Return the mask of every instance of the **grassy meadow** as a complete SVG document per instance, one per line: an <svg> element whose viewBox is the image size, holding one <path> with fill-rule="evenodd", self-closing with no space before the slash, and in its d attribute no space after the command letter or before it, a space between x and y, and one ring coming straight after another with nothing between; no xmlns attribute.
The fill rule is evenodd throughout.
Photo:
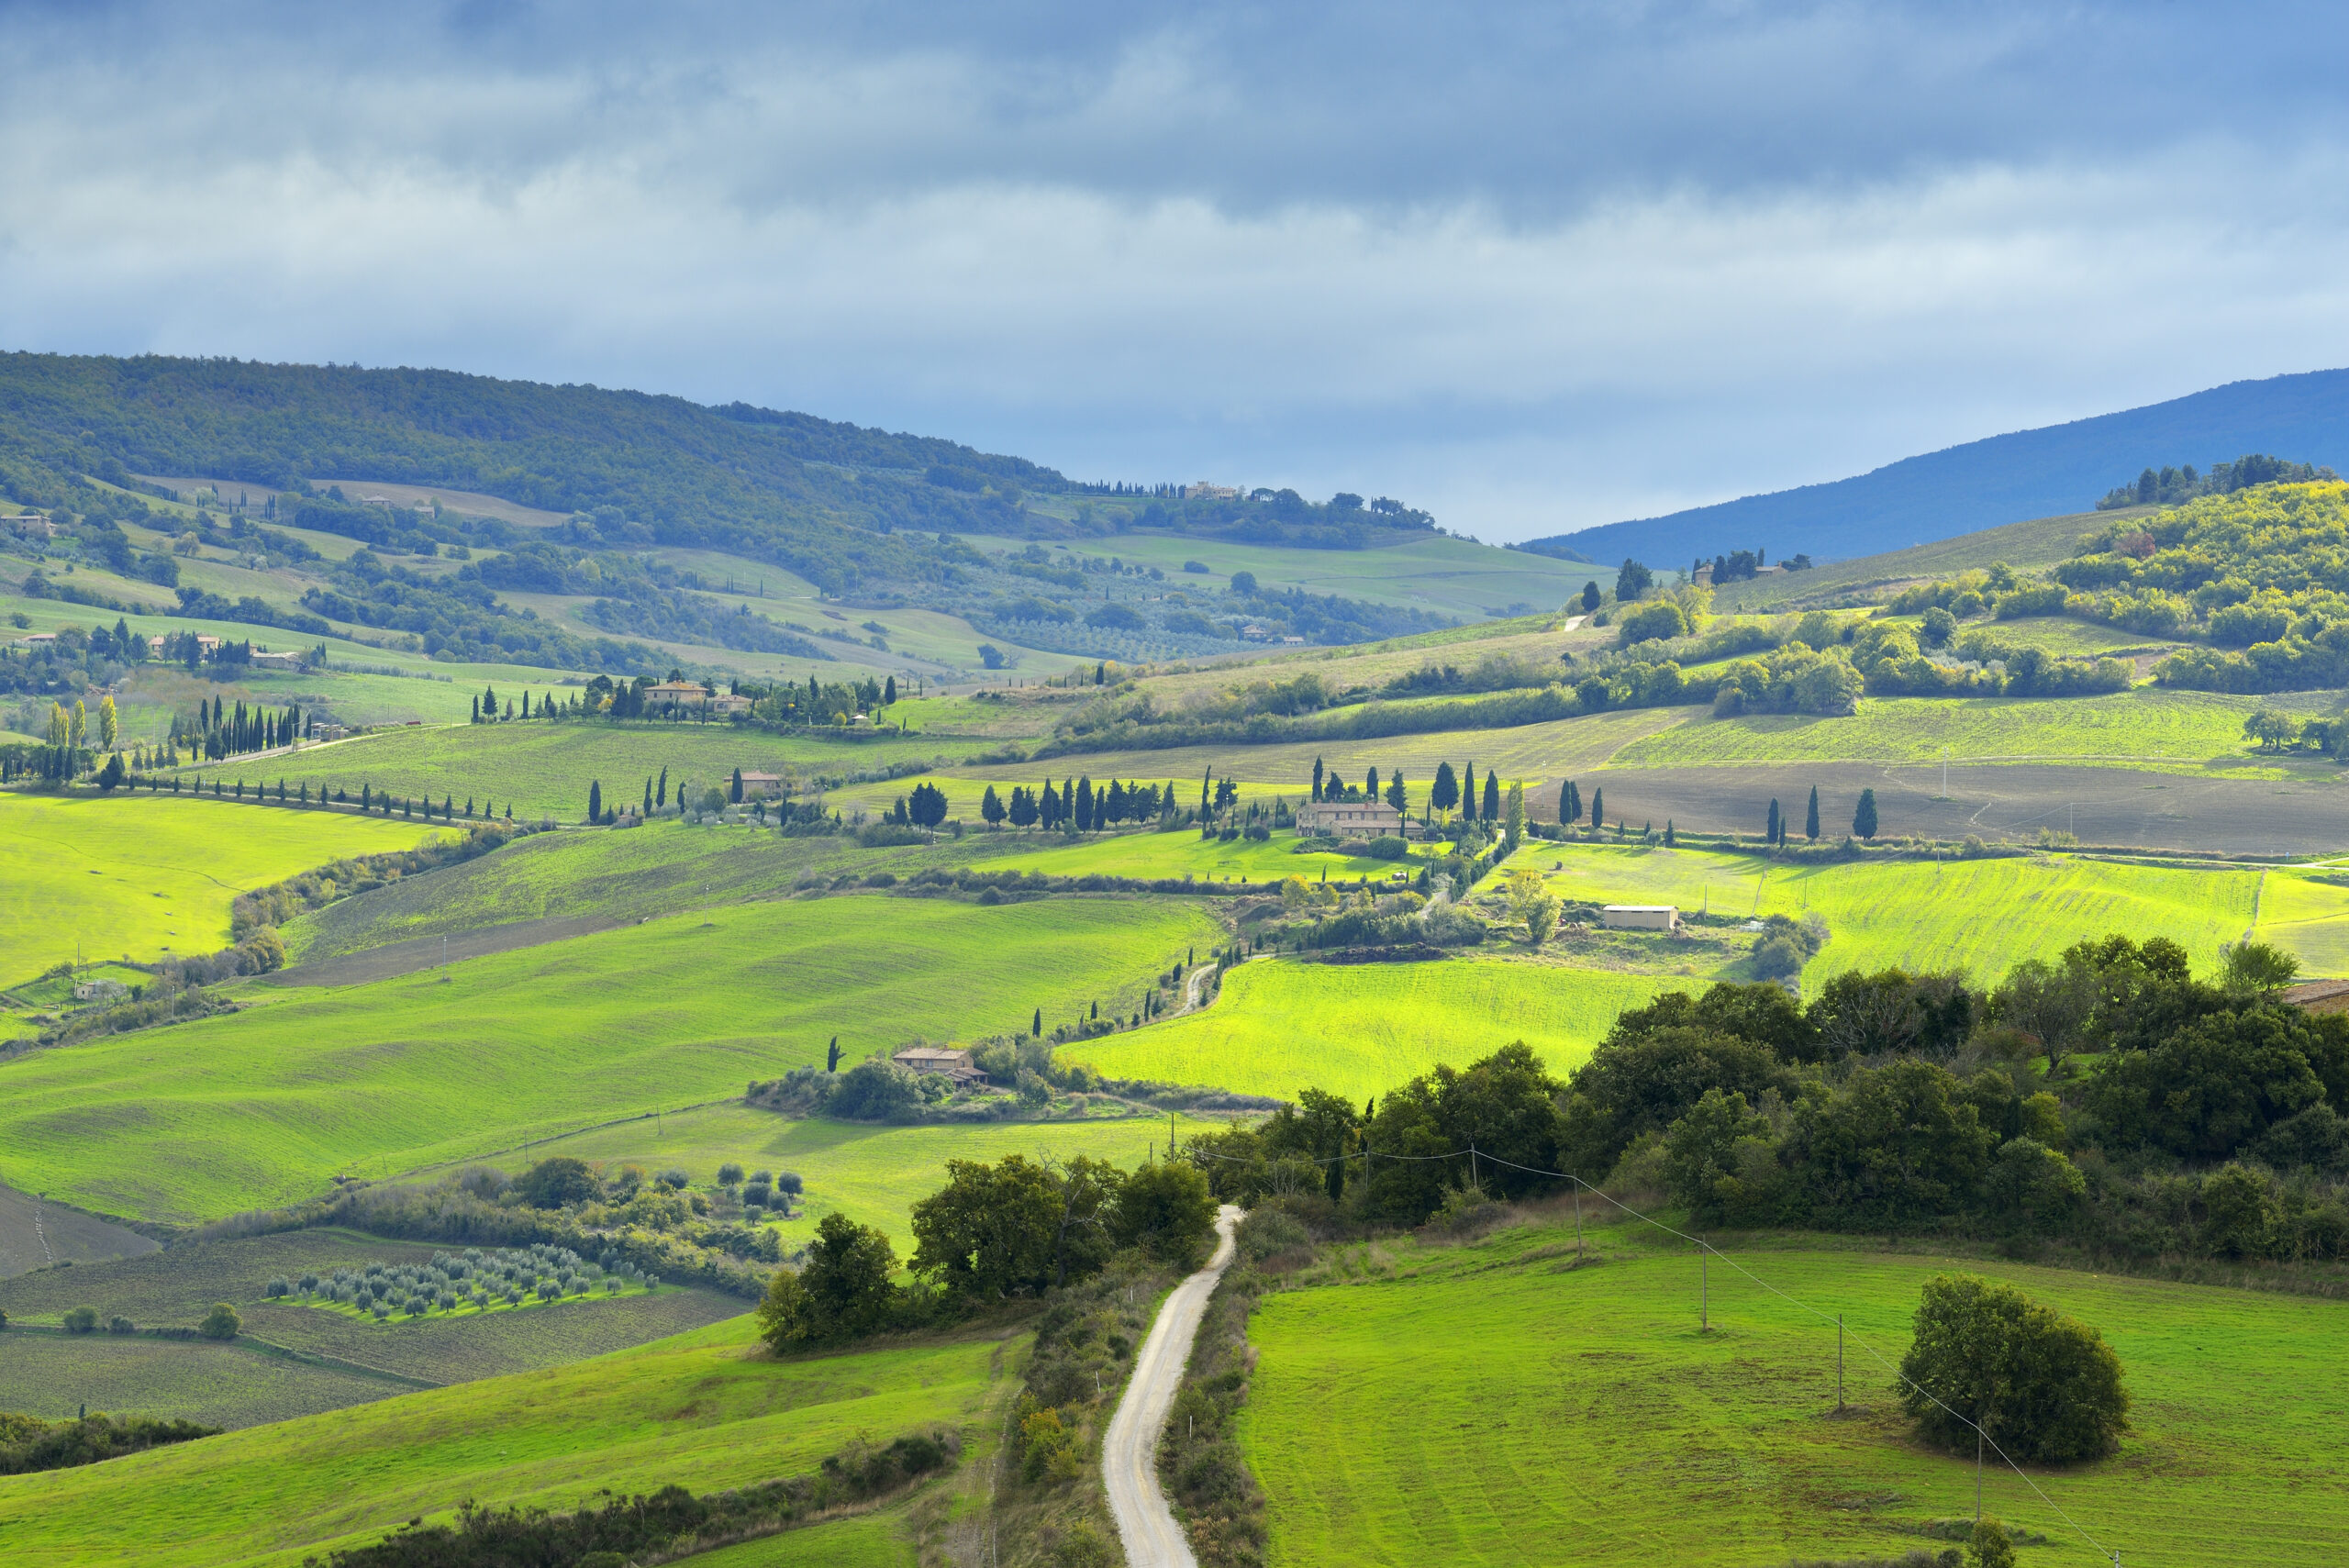
<svg viewBox="0 0 2349 1568"><path fill-rule="evenodd" d="M106 797L44 795L10 792L0 796L0 984L28 980L56 962L120 956L143 961L215 951L229 943L229 907L235 895L342 856L410 848L443 830L409 821L246 807L192 797L125 794Z"/></svg>
<svg viewBox="0 0 2349 1568"><path fill-rule="evenodd" d="M1977 984L1990 983L2021 958L2051 956L2076 940L2119 930L2138 938L2164 935L2184 946L2199 969L2216 964L2221 945L2254 936L2295 954L2311 974L2349 972L2349 888L2317 880L2322 873L2146 864L2062 854L1964 861L1903 861L1798 865L1699 850L1541 843L1520 851L1511 863L1541 868L1552 891L1566 898L1592 902L1667 902L1713 914L1821 916L1831 939L1804 972L1807 987L1851 969L1968 970Z"/></svg>
<svg viewBox="0 0 2349 1568"><path fill-rule="evenodd" d="M1282 960L1257 960L1227 973L1220 1000L1200 1012L1120 1035L1063 1047L1061 1055L1112 1075L1219 1086L1231 1091L1291 1098L1308 1085L1363 1100L1443 1062L1464 1067L1502 1045L1522 1039L1559 1073L1580 1062L1625 1008L1642 1006L1662 992L1699 984L1679 977L1621 974L1520 961L1471 957L1423 963L1336 966Z"/></svg>
<svg viewBox="0 0 2349 1568"><path fill-rule="evenodd" d="M735 769L823 775L878 768L904 758L931 758L942 743L960 753L974 743L936 741L918 734L838 741L744 730L724 724L531 723L421 728L357 738L249 764L250 775L344 790L355 798L363 785L395 795L494 801L501 813L510 805L518 817L543 815L568 821L584 818L590 781L599 781L614 804L636 803L645 783L668 769L672 801L679 786L724 787ZM202 771L237 777L239 765L233 760Z"/></svg>
<svg viewBox="0 0 2349 1568"><path fill-rule="evenodd" d="M2241 726L2261 704L2316 711L2330 706L2337 694L2291 694L2276 699L2147 688L2102 695L2074 698L1868 698L1851 717L1764 714L1720 719L1704 714L1626 744L1609 760L1610 768L1686 767L1804 761L1920 763L1939 762L1945 747L1953 762L2045 760L2165 766L2183 773L2209 764L2257 765Z"/></svg>
<svg viewBox="0 0 2349 1568"><path fill-rule="evenodd" d="M1257 1353L1240 1440L1268 1497L1273 1565L1675 1562L1698 1565L1891 1557L1922 1545L1928 1521L1973 1514L1975 1463L1916 1444L1889 1392L1890 1374L1854 1347L1848 1352L1846 1395L1856 1414L1835 1420L1836 1330L1715 1261L1708 1283L1712 1333L1698 1331L1698 1266L1683 1243L1607 1237L1602 1266L1573 1268L1573 1225L1554 1219L1438 1252L1404 1239L1348 1251L1324 1285L1267 1296L1249 1329ZM2320 1564L2349 1554L2349 1389L2319 1372L2349 1346L2349 1303L1970 1261L1965 1262L2099 1329L2121 1358L2133 1407L2121 1452L2100 1462L2035 1470L2032 1479L2071 1517L2130 1562ZM1742 1251L1729 1251L1771 1284L1847 1322L1851 1333L1897 1362L1922 1286L1945 1260L1853 1250ZM2092 1561L2093 1551L2010 1473L1988 1472L1986 1509L2047 1539L2019 1552L2024 1565Z"/></svg>
<svg viewBox="0 0 2349 1568"><path fill-rule="evenodd" d="M776 1363L759 1351L745 1317L640 1348L544 1371L417 1393L77 1469L0 1479L0 1550L22 1568L68 1568L135 1560L152 1568L292 1568L308 1555L366 1542L411 1518L445 1518L462 1499L568 1508L678 1482L699 1493L806 1472L850 1444L977 1419L1002 1390L1008 1340L979 1336ZM890 1562L870 1540L854 1542L837 1562Z"/></svg>
<svg viewBox="0 0 2349 1568"><path fill-rule="evenodd" d="M1123 1011L1173 960L1223 935L1196 906L1170 900L1052 899L999 906L874 897L849 897L715 909L362 985L284 991L250 985L250 1010L171 1029L107 1038L6 1063L8 1095L0 1101L0 1179L109 1214L181 1222L310 1196L338 1173L373 1177L484 1154L617 1117L740 1095L746 1082L820 1060L835 1033L850 1061L915 1037L967 1039L1023 1029L1040 1006L1049 1022L1075 1019L1092 1000Z"/></svg>
<svg viewBox="0 0 2349 1568"><path fill-rule="evenodd" d="M1310 550L1137 532L1102 541L1073 540L1053 545L1055 558L1065 553L1163 569L1169 587L1225 588L1235 572L1250 571L1266 591L1302 590L1473 620L1555 609L1596 576L1606 586L1612 574L1597 568L1520 552L1507 552L1452 537L1417 537L1408 542L1360 550ZM1024 551L1027 540L974 535L967 541L984 550ZM1191 560L1209 568L1206 575L1186 573L1181 568Z"/></svg>
<svg viewBox="0 0 2349 1568"><path fill-rule="evenodd" d="M804 1245L823 1216L836 1212L888 1232L903 1258L913 1251L910 1208L943 1184L946 1160L996 1161L1010 1153L1066 1159L1084 1154L1133 1169L1174 1136L1187 1139L1209 1126L1187 1116L952 1126L882 1126L790 1118L730 1103L589 1131L501 1157L492 1162L516 1173L538 1159L566 1154L607 1167L633 1162L649 1172L683 1168L698 1186L714 1184L718 1166L731 1160L750 1170L796 1171L807 1183L801 1219L774 1226L789 1246Z"/></svg>

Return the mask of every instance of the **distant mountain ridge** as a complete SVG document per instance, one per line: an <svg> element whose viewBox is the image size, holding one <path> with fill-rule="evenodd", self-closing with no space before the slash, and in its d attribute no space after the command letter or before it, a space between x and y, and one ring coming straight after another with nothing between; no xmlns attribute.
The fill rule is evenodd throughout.
<svg viewBox="0 0 2349 1568"><path fill-rule="evenodd" d="M1822 562L1868 555L2039 517L2086 511L2115 486L2134 480L2146 466L2217 462L2256 451L2342 469L2349 456L2349 370L2335 369L2233 383L2173 400L2058 425L1993 437L1906 459L1858 476L1525 541L1517 548L1554 556L1617 563L1629 557L1665 569L1740 549L1764 549L1772 562L1803 551Z"/></svg>

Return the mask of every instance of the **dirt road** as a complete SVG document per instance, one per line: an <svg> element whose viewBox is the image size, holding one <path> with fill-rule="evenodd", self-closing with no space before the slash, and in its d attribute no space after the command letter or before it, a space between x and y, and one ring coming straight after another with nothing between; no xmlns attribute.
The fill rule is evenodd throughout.
<svg viewBox="0 0 2349 1568"><path fill-rule="evenodd" d="M1137 1359L1134 1373L1108 1429L1103 1451L1105 1484L1130 1568L1196 1568L1196 1559L1161 1490L1155 1464L1158 1442L1210 1294L1234 1254L1233 1231L1242 1211L1228 1204L1220 1208L1217 1224L1219 1242L1208 1266L1186 1279L1166 1299Z"/></svg>

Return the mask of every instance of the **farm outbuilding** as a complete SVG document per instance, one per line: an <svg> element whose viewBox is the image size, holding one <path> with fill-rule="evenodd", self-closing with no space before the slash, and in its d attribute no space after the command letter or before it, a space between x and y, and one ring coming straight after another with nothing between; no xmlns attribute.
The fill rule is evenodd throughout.
<svg viewBox="0 0 2349 1568"><path fill-rule="evenodd" d="M1669 905L1614 905L1603 906L1602 924L1609 929L1678 932L1681 923L1677 906Z"/></svg>

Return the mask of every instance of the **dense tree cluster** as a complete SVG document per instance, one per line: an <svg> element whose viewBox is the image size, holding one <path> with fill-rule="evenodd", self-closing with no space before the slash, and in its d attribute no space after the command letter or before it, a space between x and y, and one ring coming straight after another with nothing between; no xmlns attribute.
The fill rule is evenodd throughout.
<svg viewBox="0 0 2349 1568"><path fill-rule="evenodd" d="M183 1420L143 1418L110 1418L103 1414L90 1414L78 1418L50 1422L25 1415L0 1413L0 1475L19 1474L83 1465L217 1434L224 1429Z"/></svg>
<svg viewBox="0 0 2349 1568"><path fill-rule="evenodd" d="M2206 495L2227 495L2240 489L2273 483L2304 483L2338 478L2330 468L2295 462L2261 454L2248 454L2232 462L2220 462L2202 474L2190 462L2180 467L2145 468L2134 483L2115 487L2095 504L2098 510L2112 510L2148 506L2176 506Z"/></svg>
<svg viewBox="0 0 2349 1568"><path fill-rule="evenodd" d="M896 1250L885 1233L834 1213L824 1218L798 1271L778 1271L759 1309L762 1334L778 1351L821 1348L885 1329L944 1321L1014 1298L1030 1298L1093 1277L1121 1250L1130 1250L1183 1271L1204 1257L1216 1210L1207 1178L1188 1163L1152 1162L1130 1173L1086 1156L1052 1162L1012 1154L995 1163L949 1160L947 1185L916 1205L911 1218L918 1248L907 1265L912 1283L900 1281Z"/></svg>
<svg viewBox="0 0 2349 1568"><path fill-rule="evenodd" d="M1199 1140L1192 1152L1222 1196L1364 1188L1364 1214L1415 1224L1465 1187L1510 1195L1559 1184L1562 1173L1667 1192L1704 1225L1807 1227L1876 1232L1947 1229L1991 1237L2055 1239L2131 1258L2172 1251L2226 1257L2349 1257L2349 1018L2309 1015L2275 998L2293 962L2257 943L2234 947L2216 974L2197 978L2174 943L2114 936L2020 965L1986 993L1956 974L1847 972L1803 1006L1775 984L1719 984L1699 995L1671 995L1623 1015L1589 1061L1559 1084L1518 1046L1458 1073L1445 1067L1359 1109L1314 1090L1262 1126Z"/></svg>

